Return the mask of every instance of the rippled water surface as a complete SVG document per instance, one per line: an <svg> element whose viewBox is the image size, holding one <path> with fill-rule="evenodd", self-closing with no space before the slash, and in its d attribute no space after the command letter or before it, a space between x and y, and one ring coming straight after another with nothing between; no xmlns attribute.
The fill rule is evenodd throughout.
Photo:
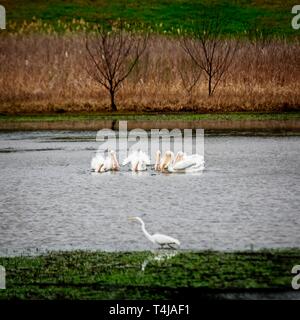
<svg viewBox="0 0 300 320"><path fill-rule="evenodd" d="M95 174L90 171L90 161L97 149L96 132L20 132L20 133L0 133L0 168L1 172L0 189L0 255L24 254L42 250L82 248L105 250L140 250L154 248L143 235L139 224L127 220L128 215L138 215L143 218L150 233L160 232L176 237L181 241L183 249L210 249L231 250L268 247L300 247L300 203L299 198L300 186L300 137L265 137L205 136L205 152L206 170L201 174L179 174L167 175L154 173L151 169L141 174L133 174L126 168L116 173Z"/></svg>

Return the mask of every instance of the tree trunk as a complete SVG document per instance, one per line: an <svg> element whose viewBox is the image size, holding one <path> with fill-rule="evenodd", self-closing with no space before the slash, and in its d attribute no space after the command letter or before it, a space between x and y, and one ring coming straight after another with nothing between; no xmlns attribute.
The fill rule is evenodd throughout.
<svg viewBox="0 0 300 320"><path fill-rule="evenodd" d="M212 92L212 80L211 75L209 75L208 80L208 95L211 96Z"/></svg>
<svg viewBox="0 0 300 320"><path fill-rule="evenodd" d="M116 112L117 111L117 107L115 103L115 93L114 91L110 91L111 103L111 110L112 112Z"/></svg>

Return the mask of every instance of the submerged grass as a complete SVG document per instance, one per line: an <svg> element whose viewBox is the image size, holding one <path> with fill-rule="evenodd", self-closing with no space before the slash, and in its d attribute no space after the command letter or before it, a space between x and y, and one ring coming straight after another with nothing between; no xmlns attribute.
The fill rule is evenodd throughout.
<svg viewBox="0 0 300 320"><path fill-rule="evenodd" d="M265 250L254 252L240 252L230 253L206 251L200 252L178 252L175 256L173 251L147 252L90 252L84 251L62 252L54 252L34 257L0 257L0 264L6 268L6 290L0 290L0 299L137 299L172 298L190 292L200 292L207 289L213 292L219 290L231 291L236 290L267 289L272 290L291 290L291 270L293 266L300 263L300 249L283 249L281 250Z"/></svg>

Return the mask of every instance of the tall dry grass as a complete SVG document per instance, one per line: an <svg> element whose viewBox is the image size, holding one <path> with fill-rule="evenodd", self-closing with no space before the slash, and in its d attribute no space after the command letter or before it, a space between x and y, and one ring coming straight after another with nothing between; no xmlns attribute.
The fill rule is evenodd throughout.
<svg viewBox="0 0 300 320"><path fill-rule="evenodd" d="M201 75L198 84L189 92L188 87L196 75L197 69L182 50L178 39L156 36L150 39L147 49L137 66L123 84L116 98L119 111L185 111L208 112L247 111L279 111L300 109L300 44L276 40L261 44L241 41L233 63L212 97L208 97L205 75ZM106 91L91 79L87 71L89 64L86 52L84 35L31 35L9 35L0 38L0 112L11 114L15 113L64 112L96 112L109 111L110 102Z"/></svg>

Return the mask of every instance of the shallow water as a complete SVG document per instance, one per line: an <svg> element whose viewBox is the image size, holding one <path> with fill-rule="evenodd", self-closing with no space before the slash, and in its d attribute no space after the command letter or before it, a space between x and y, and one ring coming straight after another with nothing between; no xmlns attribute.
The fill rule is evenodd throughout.
<svg viewBox="0 0 300 320"><path fill-rule="evenodd" d="M121 172L100 174L90 173L90 162L97 149L96 132L19 132L19 133L0 133L0 168L1 172L0 189L0 255L10 255L25 254L51 250L84 248L102 250L150 250L154 247L142 234L139 224L127 220L128 215L138 215L143 218L150 233L160 232L176 237L182 242L182 249L194 249L239 250L275 247L300 247L299 195L300 189L300 137L253 137L231 136L205 136L205 152L206 170L201 174L157 174L150 169L143 174L133 174L125 167Z"/></svg>

